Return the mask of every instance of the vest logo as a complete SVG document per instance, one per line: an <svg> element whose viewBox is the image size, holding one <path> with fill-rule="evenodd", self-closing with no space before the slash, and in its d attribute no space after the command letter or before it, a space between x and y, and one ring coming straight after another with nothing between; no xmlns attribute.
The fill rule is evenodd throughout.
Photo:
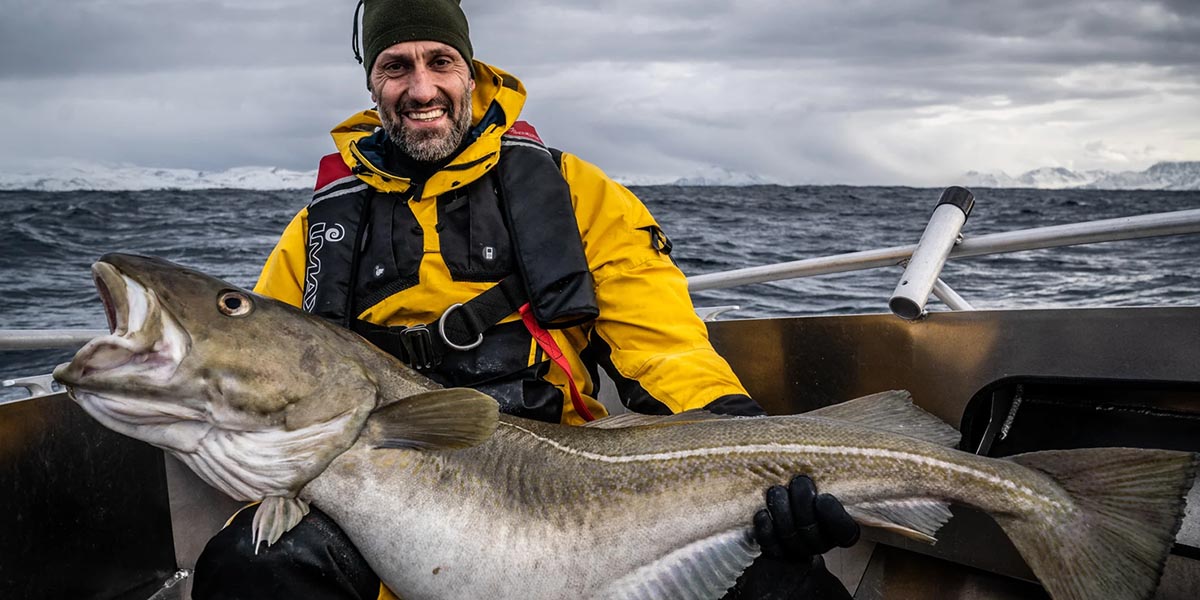
<svg viewBox="0 0 1200 600"><path fill-rule="evenodd" d="M327 241L331 243L335 243L341 241L345 236L345 229L339 224L335 224L330 228L329 228L324 232L324 236ZM324 223L320 224L324 227Z"/></svg>
<svg viewBox="0 0 1200 600"><path fill-rule="evenodd" d="M304 292L302 300L302 309L306 312L314 312L318 292L319 282L318 276L321 272L321 261L319 255L326 242L337 243L345 238L345 228L341 225L336 223L331 226L327 226L326 222L310 223L308 239L308 250Z"/></svg>
<svg viewBox="0 0 1200 600"><path fill-rule="evenodd" d="M319 254L327 238L326 222L310 223L309 227L307 265L305 280L305 287L302 302L302 309L306 312L313 313L315 306L316 297L318 290L318 276L321 271L321 265Z"/></svg>

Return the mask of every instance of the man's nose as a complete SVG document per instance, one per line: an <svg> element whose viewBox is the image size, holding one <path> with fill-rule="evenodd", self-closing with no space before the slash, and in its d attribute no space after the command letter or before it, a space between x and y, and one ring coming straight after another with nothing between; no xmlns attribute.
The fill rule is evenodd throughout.
<svg viewBox="0 0 1200 600"><path fill-rule="evenodd" d="M429 70L422 67L417 67L410 75L410 84L408 90L408 94L413 101L420 104L426 104L434 100L437 95L437 89L434 78Z"/></svg>

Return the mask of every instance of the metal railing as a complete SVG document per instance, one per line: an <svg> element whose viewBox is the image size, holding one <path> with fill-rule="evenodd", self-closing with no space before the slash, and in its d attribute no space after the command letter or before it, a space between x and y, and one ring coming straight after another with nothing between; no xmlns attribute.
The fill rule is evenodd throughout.
<svg viewBox="0 0 1200 600"><path fill-rule="evenodd" d="M0 350L34 350L57 349L71 349L80 347L92 339L107 334L108 330L76 329L51 329L49 330L0 330Z"/></svg>
<svg viewBox="0 0 1200 600"><path fill-rule="evenodd" d="M1103 220L968 237L950 252L949 258L953 259L1040 249L1163 236L1200 233L1200 209L1188 210ZM718 289L820 275L899 266L911 257L917 245L913 244L795 261L689 277L689 290L694 291Z"/></svg>

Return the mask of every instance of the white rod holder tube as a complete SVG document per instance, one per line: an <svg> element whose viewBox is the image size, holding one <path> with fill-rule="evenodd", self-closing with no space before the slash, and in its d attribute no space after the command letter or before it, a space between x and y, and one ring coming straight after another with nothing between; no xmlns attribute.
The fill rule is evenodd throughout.
<svg viewBox="0 0 1200 600"><path fill-rule="evenodd" d="M908 320L915 320L924 315L925 306L943 267L953 248L974 204L974 195L965 188L954 186L944 191L916 248L889 302L889 307L895 315Z"/></svg>

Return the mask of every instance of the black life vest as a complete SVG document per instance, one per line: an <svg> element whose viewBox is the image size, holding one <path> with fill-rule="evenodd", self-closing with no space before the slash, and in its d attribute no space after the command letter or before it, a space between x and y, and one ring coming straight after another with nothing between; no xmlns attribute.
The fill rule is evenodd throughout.
<svg viewBox="0 0 1200 600"><path fill-rule="evenodd" d="M535 138L507 134L502 140L499 162L490 172L462 189L436 197L442 256L454 279L462 281L499 281L516 270L524 281L535 316L545 328L571 327L595 318L598 314L592 278L582 246L568 188L553 154ZM359 314L388 297L417 284L423 241L420 227L411 211L393 209L411 199L409 194L381 194L350 173L339 155L331 155L321 162L321 170L345 171L345 175L318 189L308 209L307 264L302 308L346 327Z"/></svg>
<svg viewBox="0 0 1200 600"><path fill-rule="evenodd" d="M516 274L522 281L535 318L545 328L563 328L590 321L599 314L593 282L578 231L568 185L561 174L558 157L544 146L528 126L518 122L502 139L499 161L488 173L463 188L436 197L441 256L455 281L500 281ZM406 202L421 189L415 185L406 195L379 192L353 174L339 154L323 158L318 175L319 185L308 208L307 261L302 308L345 327L355 328L357 315L393 295L418 284L418 274L423 253L423 231ZM497 397L505 411L555 422L562 414L562 394L541 379L549 365L528 365L529 334L517 322L491 328L482 347L455 353L427 375L443 384L473 386Z"/></svg>

